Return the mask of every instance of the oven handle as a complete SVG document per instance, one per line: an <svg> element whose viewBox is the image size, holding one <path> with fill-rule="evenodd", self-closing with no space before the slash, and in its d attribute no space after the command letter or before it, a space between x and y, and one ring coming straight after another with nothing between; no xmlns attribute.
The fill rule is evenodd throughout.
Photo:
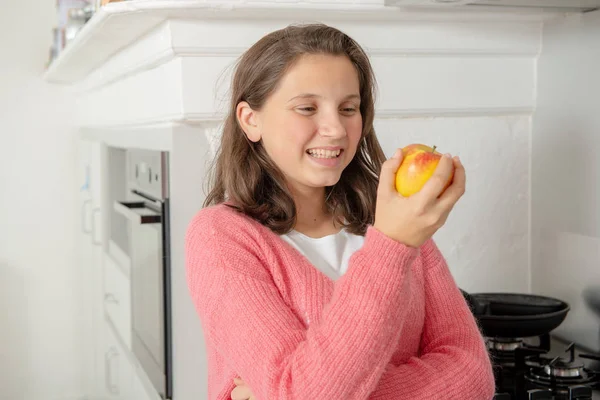
<svg viewBox="0 0 600 400"><path fill-rule="evenodd" d="M161 214L146 206L145 202L141 201L131 202L123 202L115 201L113 206L115 211L116 211L125 217L130 221L139 225L160 223L162 222L162 218ZM143 211L143 214L135 211Z"/></svg>

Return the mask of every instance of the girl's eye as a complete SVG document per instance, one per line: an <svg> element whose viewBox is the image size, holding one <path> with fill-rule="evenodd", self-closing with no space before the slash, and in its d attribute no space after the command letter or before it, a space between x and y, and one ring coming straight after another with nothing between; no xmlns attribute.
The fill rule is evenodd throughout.
<svg viewBox="0 0 600 400"><path fill-rule="evenodd" d="M344 107L346 108L342 108L341 111L342 112L346 114L352 114L356 112L356 108L352 107Z"/></svg>
<svg viewBox="0 0 600 400"><path fill-rule="evenodd" d="M312 113L316 111L316 107L310 106L302 106L304 107L299 107L296 109L304 113Z"/></svg>

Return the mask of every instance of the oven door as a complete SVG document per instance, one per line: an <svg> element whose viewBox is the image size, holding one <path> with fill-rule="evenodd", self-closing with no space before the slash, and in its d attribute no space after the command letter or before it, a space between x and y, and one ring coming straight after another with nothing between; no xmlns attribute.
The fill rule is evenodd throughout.
<svg viewBox="0 0 600 400"><path fill-rule="evenodd" d="M165 305L167 293L165 282L165 274L168 270L164 223L169 218L164 218L164 202L152 201L139 196L134 201L122 202L114 202L114 210L125 217L128 223L129 249L131 264L132 349L136 357L159 394L164 398L169 398L170 394L167 385L167 350L165 338L167 327L165 320Z"/></svg>

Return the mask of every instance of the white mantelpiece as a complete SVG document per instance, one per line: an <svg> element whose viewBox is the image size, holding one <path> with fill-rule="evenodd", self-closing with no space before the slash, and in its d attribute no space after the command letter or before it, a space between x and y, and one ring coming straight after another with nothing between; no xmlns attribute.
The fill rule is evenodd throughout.
<svg viewBox="0 0 600 400"><path fill-rule="evenodd" d="M121 2L110 3L100 9L78 34L75 40L67 46L58 59L54 61L45 75L45 79L51 82L64 83L79 82L86 79L89 73L165 21L171 20L218 21L269 20L273 21L298 20L314 20L317 12L319 19L343 21L391 21L396 23L402 21L475 22L486 23L490 21L511 22L534 22L556 17L557 13L535 9L528 10L504 8L500 10L495 8L480 7L474 8L457 7L435 9L385 6L383 0L299 0L275 1L243 0L208 1L196 0L130 0ZM147 58L146 62L160 62L160 57L153 60ZM178 49L173 48L172 53L176 54ZM166 52L163 57L170 56Z"/></svg>
<svg viewBox="0 0 600 400"><path fill-rule="evenodd" d="M46 73L49 81L76 83L81 105L80 123L85 126L217 120L221 118L230 71L241 52L265 33L291 23L315 21L315 5L278 4L267 11L264 3L221 6L217 7L204 2L114 2L100 11ZM526 114L531 112L534 98L533 69L539 46L540 23L545 14L462 13L446 11L406 11L378 6L355 5L346 7L319 7L319 21L336 25L356 38L370 54L379 80L390 84L380 85L378 115L386 118L434 115L469 115ZM127 93L127 96L114 96L113 93Z"/></svg>
<svg viewBox="0 0 600 400"><path fill-rule="evenodd" d="M365 47L371 58L378 81L379 90L375 126L388 156L395 148L413 142L435 143L441 150L460 155L467 168L468 191L436 239L447 258L458 284L466 290L484 291L493 290L529 291L529 186L530 118L535 106L535 68L540 47L542 21L550 15L545 13L481 12L457 10L408 10L382 6L379 1L265 2L135 1L112 3L100 10L47 72L47 80L72 84L78 96L78 119L83 133L111 145L171 150L172 254L175 400L205 399L206 370L200 325L189 298L185 281L183 239L188 222L202 204L205 166L214 152L214 139L218 137L231 70L238 56L262 35L291 23L317 21L331 24L347 32Z"/></svg>
<svg viewBox="0 0 600 400"><path fill-rule="evenodd" d="M369 21L358 24L354 21L328 21L350 33L368 49L379 80L390 84L380 85L378 115L385 118L431 115L531 113L533 107L534 93L533 73L521 73L533 70L539 32L538 24L472 23L467 30L453 30L453 24L446 22L426 25L416 22ZM242 51L266 32L277 29L294 21L290 18L284 20L202 21L176 20L165 21L134 44L126 51L107 61L106 65L92 73L82 86L87 92L82 98L82 123L96 125L113 125L175 121L202 121L220 119L225 103L229 74ZM118 92L128 96L112 96Z"/></svg>

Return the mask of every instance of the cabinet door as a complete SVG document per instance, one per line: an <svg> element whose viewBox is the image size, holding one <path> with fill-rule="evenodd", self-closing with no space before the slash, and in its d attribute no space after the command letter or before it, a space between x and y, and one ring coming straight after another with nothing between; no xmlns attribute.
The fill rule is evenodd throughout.
<svg viewBox="0 0 600 400"><path fill-rule="evenodd" d="M85 140L79 140L77 148L77 166L76 170L77 178L76 183L77 187L74 189L78 192L79 218L80 233L84 241L89 242L89 236L91 233L91 213L93 206L91 187L92 147L92 142ZM91 252L88 251L89 259L91 259Z"/></svg>
<svg viewBox="0 0 600 400"><path fill-rule="evenodd" d="M105 242L104 235L106 223L103 221L105 182L106 159L104 155L104 145L99 142L80 138L77 142L76 190L78 201L78 222L79 232L77 236L78 266L83 277L83 284L80 293L82 311L82 322L85 332L83 347L81 355L85 371L85 383L86 391L92 395L102 394L104 377L103 373L103 355L101 347L103 319L102 306L103 302L102 271Z"/></svg>
<svg viewBox="0 0 600 400"><path fill-rule="evenodd" d="M106 146L102 143L95 141L83 139L78 139L77 164L77 185L76 189L78 193L80 226L81 233L96 246L106 247L105 233L106 231L107 221L104 217L107 213L108 204L106 199L107 193L107 172L108 167L107 163Z"/></svg>
<svg viewBox="0 0 600 400"><path fill-rule="evenodd" d="M105 251L107 248L107 241L109 206L107 199L108 193L107 187L108 183L108 157L105 143L93 141L91 145L90 158L90 191L92 203L92 212L91 235L93 244L100 247Z"/></svg>
<svg viewBox="0 0 600 400"><path fill-rule="evenodd" d="M103 356L104 396L110 399L118 399L129 400L133 399L132 395L133 387L134 371L131 363L128 358L129 354L123 347L112 327L108 321L104 325Z"/></svg>
<svg viewBox="0 0 600 400"><path fill-rule="evenodd" d="M141 368L137 362L132 352L126 348L111 322L108 319L105 324L104 337L105 337L103 350L104 354L104 388L103 399L120 400L162 400Z"/></svg>
<svg viewBox="0 0 600 400"><path fill-rule="evenodd" d="M131 321L131 300L130 281L128 276L126 276L122 269L110 254L105 254L103 259L104 263L103 273L104 291L104 310L106 317L110 320L118 334L128 350L131 349L132 332Z"/></svg>
<svg viewBox="0 0 600 400"><path fill-rule="evenodd" d="M93 394L98 392L98 388L95 384L97 372L95 359L96 347L94 336L97 315L93 311L94 306L93 291L96 285L93 280L94 267L97 262L92 241L92 211L94 207L91 188L92 184L92 141L79 139L77 143L76 186L73 191L76 191L78 210L77 260L79 270L83 277L83 285L80 292L82 324L84 330L83 347L81 355L85 373L84 375L86 391Z"/></svg>

